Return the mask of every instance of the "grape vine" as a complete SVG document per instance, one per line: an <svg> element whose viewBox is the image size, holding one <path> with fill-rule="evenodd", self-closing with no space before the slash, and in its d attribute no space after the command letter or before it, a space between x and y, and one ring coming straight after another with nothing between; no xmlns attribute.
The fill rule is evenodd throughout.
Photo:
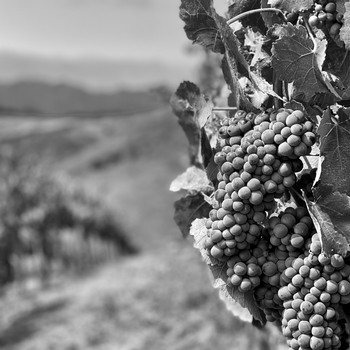
<svg viewBox="0 0 350 350"><path fill-rule="evenodd" d="M229 1L229 7L225 18L217 14L211 0L181 0L180 17L185 23L184 30L189 39L220 56L223 79L228 88L227 106L215 105L218 96L206 97L193 82L182 82L172 97L170 103L188 139L191 167L172 182L170 190L175 191L185 190L186 194L175 203L175 219L183 234L193 236L194 244L212 273L214 287L219 289L221 298L234 314L261 327L270 321L279 327L290 349L345 349L349 347L350 263L350 136L350 6L347 0L332 1L296 0Z"/></svg>

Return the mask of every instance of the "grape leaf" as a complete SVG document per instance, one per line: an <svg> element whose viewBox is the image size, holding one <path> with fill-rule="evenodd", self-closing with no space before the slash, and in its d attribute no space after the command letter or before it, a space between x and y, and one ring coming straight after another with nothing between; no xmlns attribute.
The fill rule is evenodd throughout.
<svg viewBox="0 0 350 350"><path fill-rule="evenodd" d="M251 10L260 8L260 0L236 0L229 4L228 14L230 18L235 17L240 14ZM243 18L240 21L243 27L249 27L258 28L263 34L266 30L266 29L259 13L255 13Z"/></svg>
<svg viewBox="0 0 350 350"><path fill-rule="evenodd" d="M338 192L322 194L322 193L319 189L317 193L321 193L320 197L316 197L316 201L312 202L305 198L310 215L314 223L316 229L321 239L324 252L328 255L331 255L337 253L345 257L349 248L350 236L350 199L347 195L343 195Z"/></svg>
<svg viewBox="0 0 350 350"><path fill-rule="evenodd" d="M268 0L268 4L269 4L273 7L277 8L289 13L294 12L299 12L310 9L313 5L314 1L312 0L296 0L292 1L288 0Z"/></svg>
<svg viewBox="0 0 350 350"><path fill-rule="evenodd" d="M202 128L204 127L208 119L211 115L212 114L214 105L212 101L207 98L206 96L202 95L202 98L200 99L201 105L198 109L198 119L199 127Z"/></svg>
<svg viewBox="0 0 350 350"><path fill-rule="evenodd" d="M173 180L170 186L170 191L177 192L182 190L186 190L192 192L205 192L203 193L211 192L213 189L207 176L205 171L195 166L190 166L186 171Z"/></svg>
<svg viewBox="0 0 350 350"><path fill-rule="evenodd" d="M244 38L244 46L250 48L250 53L254 55L250 63L250 67L254 67L259 60L267 59L268 55L262 48L264 44L265 37L261 34L259 32L255 32L250 28L246 28Z"/></svg>
<svg viewBox="0 0 350 350"><path fill-rule="evenodd" d="M253 83L248 79L244 77L242 77L239 81L243 89L245 95L248 96L251 102L255 108L263 107L266 104L268 100L268 95L260 90L256 90L254 87Z"/></svg>
<svg viewBox="0 0 350 350"><path fill-rule="evenodd" d="M190 234L194 239L194 247L199 250L205 263L208 265L212 274L212 278L213 287L219 290L220 299L224 301L227 307L232 313L243 321L252 322L254 316L262 325L266 323L265 317L261 309L257 305L253 296L253 292L243 293L234 288L228 287L226 283L227 277L227 269L228 267L226 262L221 262L216 259L212 258L204 247L204 243L207 236L207 229L205 225L205 219L195 219L191 225Z"/></svg>
<svg viewBox="0 0 350 350"><path fill-rule="evenodd" d="M308 36L306 29L302 26L294 26L288 23L280 33L281 37L273 44L272 51L272 65L278 77L287 82L293 82L297 91L296 95L304 94L304 100L308 101L317 93L328 93L329 91L321 72L322 66L325 56L327 41L315 39L317 45L314 49L314 44Z"/></svg>
<svg viewBox="0 0 350 350"><path fill-rule="evenodd" d="M338 111L338 119L336 120L332 116L331 110L329 108L324 114L319 127L317 131L320 137L320 153L324 158L320 179L321 183L326 184L331 187L330 192L338 191L350 195L350 177L347 175L350 174L350 108L340 108Z"/></svg>
<svg viewBox="0 0 350 350"><path fill-rule="evenodd" d="M245 76L249 75L249 66L239 50L239 43L232 30L227 23L226 19L218 15L213 7L212 0L182 0L180 8L180 17L185 23L185 30L188 37L193 41L212 49L218 46L221 48L218 52L223 53L226 51L230 51L230 56L235 59L238 71Z"/></svg>
<svg viewBox="0 0 350 350"><path fill-rule="evenodd" d="M213 9L212 0L182 0L180 8L180 17L185 23L184 29L188 38L194 42L192 43L197 43L214 52L224 53L224 48L220 38L216 24L212 14Z"/></svg>
<svg viewBox="0 0 350 350"><path fill-rule="evenodd" d="M226 19L218 15L215 11L211 0L182 0L180 8L180 18L185 21L185 30L188 37L192 40L221 53L225 53L226 63L224 73L226 81L231 82L230 86L232 90L236 95L236 102L240 103L242 100L242 105L239 105L239 108L246 108L247 111L254 111L255 108L249 104L249 100L243 97L244 93L237 83L239 73L251 80L254 85L255 89L262 91L269 94L273 94L272 88L266 90L267 83L261 77L257 76L252 77L249 65L240 50L240 44L237 38L228 24ZM220 50L215 50L216 42L220 42Z"/></svg>
<svg viewBox="0 0 350 350"><path fill-rule="evenodd" d="M315 226L321 237L324 251L328 254L340 253L344 256L347 252L350 239L350 179L344 174L348 174L350 170L350 109L339 108L337 111L337 116L333 116L330 108L324 114L317 131L320 137L320 159L317 176L317 182L314 187L313 191L315 202L308 202L308 207L309 211L312 216Z"/></svg>
<svg viewBox="0 0 350 350"><path fill-rule="evenodd" d="M230 17L234 17L244 12L259 8L260 4L260 0L234 0L236 1L232 1L229 5L229 10L228 10Z"/></svg>
<svg viewBox="0 0 350 350"><path fill-rule="evenodd" d="M217 24L219 30L221 34L222 40L225 48L225 52L233 59L236 65L238 73L249 78L250 74L250 68L248 63L243 55L240 50L240 44L237 38L230 27L227 23L226 19L222 17L215 13L215 20Z"/></svg>
<svg viewBox="0 0 350 350"><path fill-rule="evenodd" d="M233 59L226 54L222 61L222 68L225 80L227 84L231 90L231 99L234 101L228 105L235 106L239 109L242 109L246 111L256 112L257 110L252 103L247 97L243 90L242 86L240 85L236 65Z"/></svg>
<svg viewBox="0 0 350 350"><path fill-rule="evenodd" d="M240 320L251 323L253 320L252 314L248 311L248 309L243 307L239 304L237 302L232 296L234 294L232 288L226 287L228 286L224 286L220 288L219 292L219 296L221 300L225 303L226 307L232 314L240 319ZM251 303L255 303L254 299ZM259 323L261 323L261 320L259 320ZM260 316L260 311L259 314Z"/></svg>
<svg viewBox="0 0 350 350"><path fill-rule="evenodd" d="M261 15L264 21L266 26L269 28L277 24L283 24L284 22L284 20L275 12L262 12ZM268 2L268 0L261 0L261 8L271 8L271 6Z"/></svg>
<svg viewBox="0 0 350 350"><path fill-rule="evenodd" d="M215 156L214 152L206 168L206 173L209 180L215 183L216 181L217 183L217 175L219 171L218 166L214 161L214 154Z"/></svg>
<svg viewBox="0 0 350 350"><path fill-rule="evenodd" d="M195 194L188 194L184 197L181 198L174 203L175 211L174 220L182 233L185 238L189 235L192 222L197 218L201 218L208 217L211 207L205 200L202 193L199 192Z"/></svg>
<svg viewBox="0 0 350 350"><path fill-rule="evenodd" d="M345 9L343 20L343 24L340 30L340 39L344 42L346 50L350 50L350 2L346 2L344 5Z"/></svg>
<svg viewBox="0 0 350 350"><path fill-rule="evenodd" d="M333 40L329 40L328 43L326 53L326 58L323 66L323 70L331 74L332 79L334 80L330 82L342 100L346 100L350 99L350 55L348 50L343 47L339 47Z"/></svg>
<svg viewBox="0 0 350 350"><path fill-rule="evenodd" d="M202 155L202 127L211 114L213 106L212 102L207 99L200 91L198 87L193 83L186 81L181 83L177 90L172 96L170 100L170 104L175 114L179 119L179 123L183 129L189 142L189 155L191 164L204 169L204 161Z"/></svg>
<svg viewBox="0 0 350 350"><path fill-rule="evenodd" d="M206 219L202 218L197 218L191 224L189 233L194 239L194 248L198 249L201 254L202 257L204 262L209 265L218 263L218 261L212 257L204 247L204 244L207 237L207 233L208 231L206 227Z"/></svg>
<svg viewBox="0 0 350 350"><path fill-rule="evenodd" d="M205 169L207 168L210 162L214 155L213 150L210 143L208 136L204 127L202 127L201 130L201 152L203 161L203 165Z"/></svg>
<svg viewBox="0 0 350 350"><path fill-rule="evenodd" d="M277 98L277 94L273 90L271 85L259 75L251 71L249 65L240 51L240 44L238 40L227 23L225 19L217 15L216 14L216 19L218 27L221 33L226 52L223 68L225 78L232 91L236 91L238 96L236 98L237 102L239 102L239 107L248 111L255 111L262 106L253 105L248 101L239 83L238 73L249 79L254 89L263 94L268 94Z"/></svg>

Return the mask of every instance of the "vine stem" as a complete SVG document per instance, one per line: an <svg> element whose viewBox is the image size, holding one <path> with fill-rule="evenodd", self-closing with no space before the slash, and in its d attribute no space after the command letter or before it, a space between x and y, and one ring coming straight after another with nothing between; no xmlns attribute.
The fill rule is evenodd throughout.
<svg viewBox="0 0 350 350"><path fill-rule="evenodd" d="M278 79L274 71L273 76L273 89L279 96L283 96L282 81ZM273 98L274 103L274 107L278 110L278 109L283 107L283 101L276 97Z"/></svg>
<svg viewBox="0 0 350 350"><path fill-rule="evenodd" d="M215 107L211 110L216 111L234 111L238 109L237 107Z"/></svg>
<svg viewBox="0 0 350 350"><path fill-rule="evenodd" d="M312 166L310 162L307 158L306 156L301 157L303 158L309 170L312 169Z"/></svg>
<svg viewBox="0 0 350 350"><path fill-rule="evenodd" d="M282 11L278 9L272 8L263 8L259 9L255 9L244 12L234 17L227 21L227 24L230 25L237 21L238 21L248 16L256 13L267 12L276 12L281 15L285 22L287 22L287 19Z"/></svg>
<svg viewBox="0 0 350 350"><path fill-rule="evenodd" d="M305 26L312 41L314 46L312 52L315 53L316 53L317 47L317 43L314 35L310 26L307 18L305 13L303 13L303 18Z"/></svg>
<svg viewBox="0 0 350 350"><path fill-rule="evenodd" d="M290 187L289 190L291 193L291 194L295 196L303 201L305 201L303 197L292 187Z"/></svg>

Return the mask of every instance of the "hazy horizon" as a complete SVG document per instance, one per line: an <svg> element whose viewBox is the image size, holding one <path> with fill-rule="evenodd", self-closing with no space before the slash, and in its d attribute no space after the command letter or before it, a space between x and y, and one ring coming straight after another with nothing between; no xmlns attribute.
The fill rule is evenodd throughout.
<svg viewBox="0 0 350 350"><path fill-rule="evenodd" d="M124 59L116 60L98 57L74 57L76 58L50 56L4 51L0 51L0 84L11 84L23 81L37 81L52 84L65 84L93 92L108 92L122 90L137 90L150 88L163 85L173 88L179 84L182 80L195 80L197 77L198 63L201 61L199 53L195 56L190 57L186 63L169 63L153 60L146 61L128 60Z"/></svg>
<svg viewBox="0 0 350 350"><path fill-rule="evenodd" d="M179 17L179 8L181 1L143 0L132 0L127 2L119 0L105 0L97 2L93 0L28 0L24 2L20 0L0 0L0 83L35 78L40 81L75 84L92 89L114 89L124 87L134 88L163 83L173 85L186 78L192 79L201 56L194 53L188 54L191 43L187 38L183 28L184 24ZM226 7L226 0L215 0L219 12ZM130 69L125 69L127 62ZM158 69L149 68L158 66Z"/></svg>

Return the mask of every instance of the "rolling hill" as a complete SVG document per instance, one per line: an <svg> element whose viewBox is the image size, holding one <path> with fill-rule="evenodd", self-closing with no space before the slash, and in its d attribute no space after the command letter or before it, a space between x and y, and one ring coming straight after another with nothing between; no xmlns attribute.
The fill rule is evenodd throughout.
<svg viewBox="0 0 350 350"><path fill-rule="evenodd" d="M170 97L170 93L166 88L162 88L145 91L132 91L102 92L98 93L89 91L76 87L64 84L55 85L37 81L24 81L15 83L0 85L0 111L4 114L11 112L27 112L48 114L53 113L92 113L99 112L103 113L114 112L118 114L124 114L151 110L164 105L167 93Z"/></svg>

